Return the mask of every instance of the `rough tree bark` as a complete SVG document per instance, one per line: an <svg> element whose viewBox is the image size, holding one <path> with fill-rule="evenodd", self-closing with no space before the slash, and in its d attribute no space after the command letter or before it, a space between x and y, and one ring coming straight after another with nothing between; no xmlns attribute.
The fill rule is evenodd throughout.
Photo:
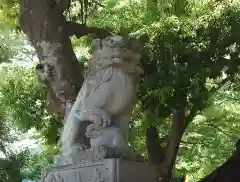
<svg viewBox="0 0 240 182"><path fill-rule="evenodd" d="M184 86L180 86L178 92L177 90L175 95L174 100L178 100L178 103L175 104L176 109L172 109L172 122L170 131L168 134L167 145L163 152L159 152L157 156L156 151L160 151L161 146L156 142L155 143L155 152L154 150L149 150L149 157L155 158L151 161L161 161L159 165L158 163L157 165L153 163L156 167L158 172L158 182L169 182L173 179L172 173L175 162L177 155L180 143L181 143L181 139L188 125L194 117L197 111L198 110L194 107L190 113L191 114L186 115L186 110L185 112L186 104L186 94L187 92L183 89L180 88L185 88ZM149 136L151 136L152 135L147 135L147 141L150 141ZM156 137L158 137L158 134L155 134ZM153 140L157 142L157 139Z"/></svg>
<svg viewBox="0 0 240 182"><path fill-rule="evenodd" d="M185 116L185 110L173 110L172 115L172 124L170 132L168 138L160 139L157 131L155 127L150 127L147 131L146 137L147 139L146 143L147 143L148 154L149 162L154 165L155 165L159 174L158 175L158 181L161 182L170 182L173 177L172 176L172 170L174 166L177 154L181 140L183 134L188 124L188 123ZM164 148L160 145L164 142L167 144Z"/></svg>
<svg viewBox="0 0 240 182"><path fill-rule="evenodd" d="M149 151L148 155L153 158L152 161L161 161L161 163L157 165L153 163L156 167L158 172L158 182L167 182L174 181L173 178L172 173L179 148L181 141L183 135L190 122L193 120L197 113L200 109L197 105L193 106L189 112L186 111L187 105L187 90L183 89L188 87L187 86L183 84L184 85L178 85L178 88L175 89L175 93L172 99L174 101L178 101L177 103L173 102L172 117L172 121L171 128L168 134L167 139L167 145L164 151L164 153L160 152L159 152L158 156L155 151L156 151L160 151L159 147L162 147L156 142L155 143L155 148L154 146L155 152L154 150L149 150ZM150 140L148 136L152 136L151 135L147 135L147 140L148 142ZM155 134L156 137L159 137L158 134ZM184 181L184 177L180 180ZM156 139L153 141L159 141ZM158 133L157 131L154 132Z"/></svg>
<svg viewBox="0 0 240 182"><path fill-rule="evenodd" d="M83 80L83 70L76 57L72 47L71 42L69 37L75 35L79 37L92 33L96 34L99 37L106 37L110 33L103 29L92 27L88 27L85 25L67 21L62 13L69 7L69 0L63 0L59 1L53 0L39 0L35 1L29 0L20 0L20 8L19 23L23 31L27 36L32 45L36 50L39 59L41 64L38 65L36 69L41 72L44 72L45 76L40 77L46 88L48 95L49 110L53 113L57 114L63 120L65 113L65 106L67 101L71 102L75 100L77 94L81 87Z"/></svg>
<svg viewBox="0 0 240 182"><path fill-rule="evenodd" d="M166 147L165 147L167 144L167 137L159 138L159 135L156 127L154 126L152 126L148 128L146 134L146 143L148 155L148 162L156 166L160 166L162 163L165 157Z"/></svg>

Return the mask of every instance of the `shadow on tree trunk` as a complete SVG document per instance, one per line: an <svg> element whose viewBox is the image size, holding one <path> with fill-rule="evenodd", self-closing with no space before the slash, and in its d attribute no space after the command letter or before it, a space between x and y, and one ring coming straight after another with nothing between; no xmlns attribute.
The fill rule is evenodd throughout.
<svg viewBox="0 0 240 182"><path fill-rule="evenodd" d="M179 147L181 140L183 134L187 126L187 124L184 110L173 110L172 117L172 124L170 132L168 138L165 137L160 139L156 127L152 126L147 130L146 137L146 142L147 146L149 163L155 165L158 173L158 182L170 182L172 178L172 172ZM165 147L161 147L163 146L163 143Z"/></svg>

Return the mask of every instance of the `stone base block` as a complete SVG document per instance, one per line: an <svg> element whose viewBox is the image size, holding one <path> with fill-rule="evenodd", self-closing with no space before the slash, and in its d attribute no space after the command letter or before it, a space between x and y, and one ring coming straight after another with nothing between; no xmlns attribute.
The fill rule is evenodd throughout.
<svg viewBox="0 0 240 182"><path fill-rule="evenodd" d="M104 160L92 162L90 161L84 161L80 164L64 166L55 167L47 169L42 173L42 177L41 182L156 182L156 173L154 167L150 165L138 162L135 162L118 159L104 159Z"/></svg>

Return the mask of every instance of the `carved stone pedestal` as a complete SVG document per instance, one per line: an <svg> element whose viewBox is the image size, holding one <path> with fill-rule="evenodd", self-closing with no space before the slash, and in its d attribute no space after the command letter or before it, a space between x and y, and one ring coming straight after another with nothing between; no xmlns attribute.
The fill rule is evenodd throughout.
<svg viewBox="0 0 240 182"><path fill-rule="evenodd" d="M105 159L98 161L92 162L88 161L84 161L80 164L55 167L48 169L43 172L41 182L156 182L156 176L155 169L151 166L147 164L137 162L127 161L119 159Z"/></svg>

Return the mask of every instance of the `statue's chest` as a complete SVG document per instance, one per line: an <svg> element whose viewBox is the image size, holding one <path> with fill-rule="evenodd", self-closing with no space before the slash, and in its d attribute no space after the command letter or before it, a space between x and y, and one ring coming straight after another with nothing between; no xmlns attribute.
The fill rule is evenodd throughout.
<svg viewBox="0 0 240 182"><path fill-rule="evenodd" d="M87 79L84 85L85 89L84 87L84 97L89 97L91 93L95 90L97 83L96 79Z"/></svg>

